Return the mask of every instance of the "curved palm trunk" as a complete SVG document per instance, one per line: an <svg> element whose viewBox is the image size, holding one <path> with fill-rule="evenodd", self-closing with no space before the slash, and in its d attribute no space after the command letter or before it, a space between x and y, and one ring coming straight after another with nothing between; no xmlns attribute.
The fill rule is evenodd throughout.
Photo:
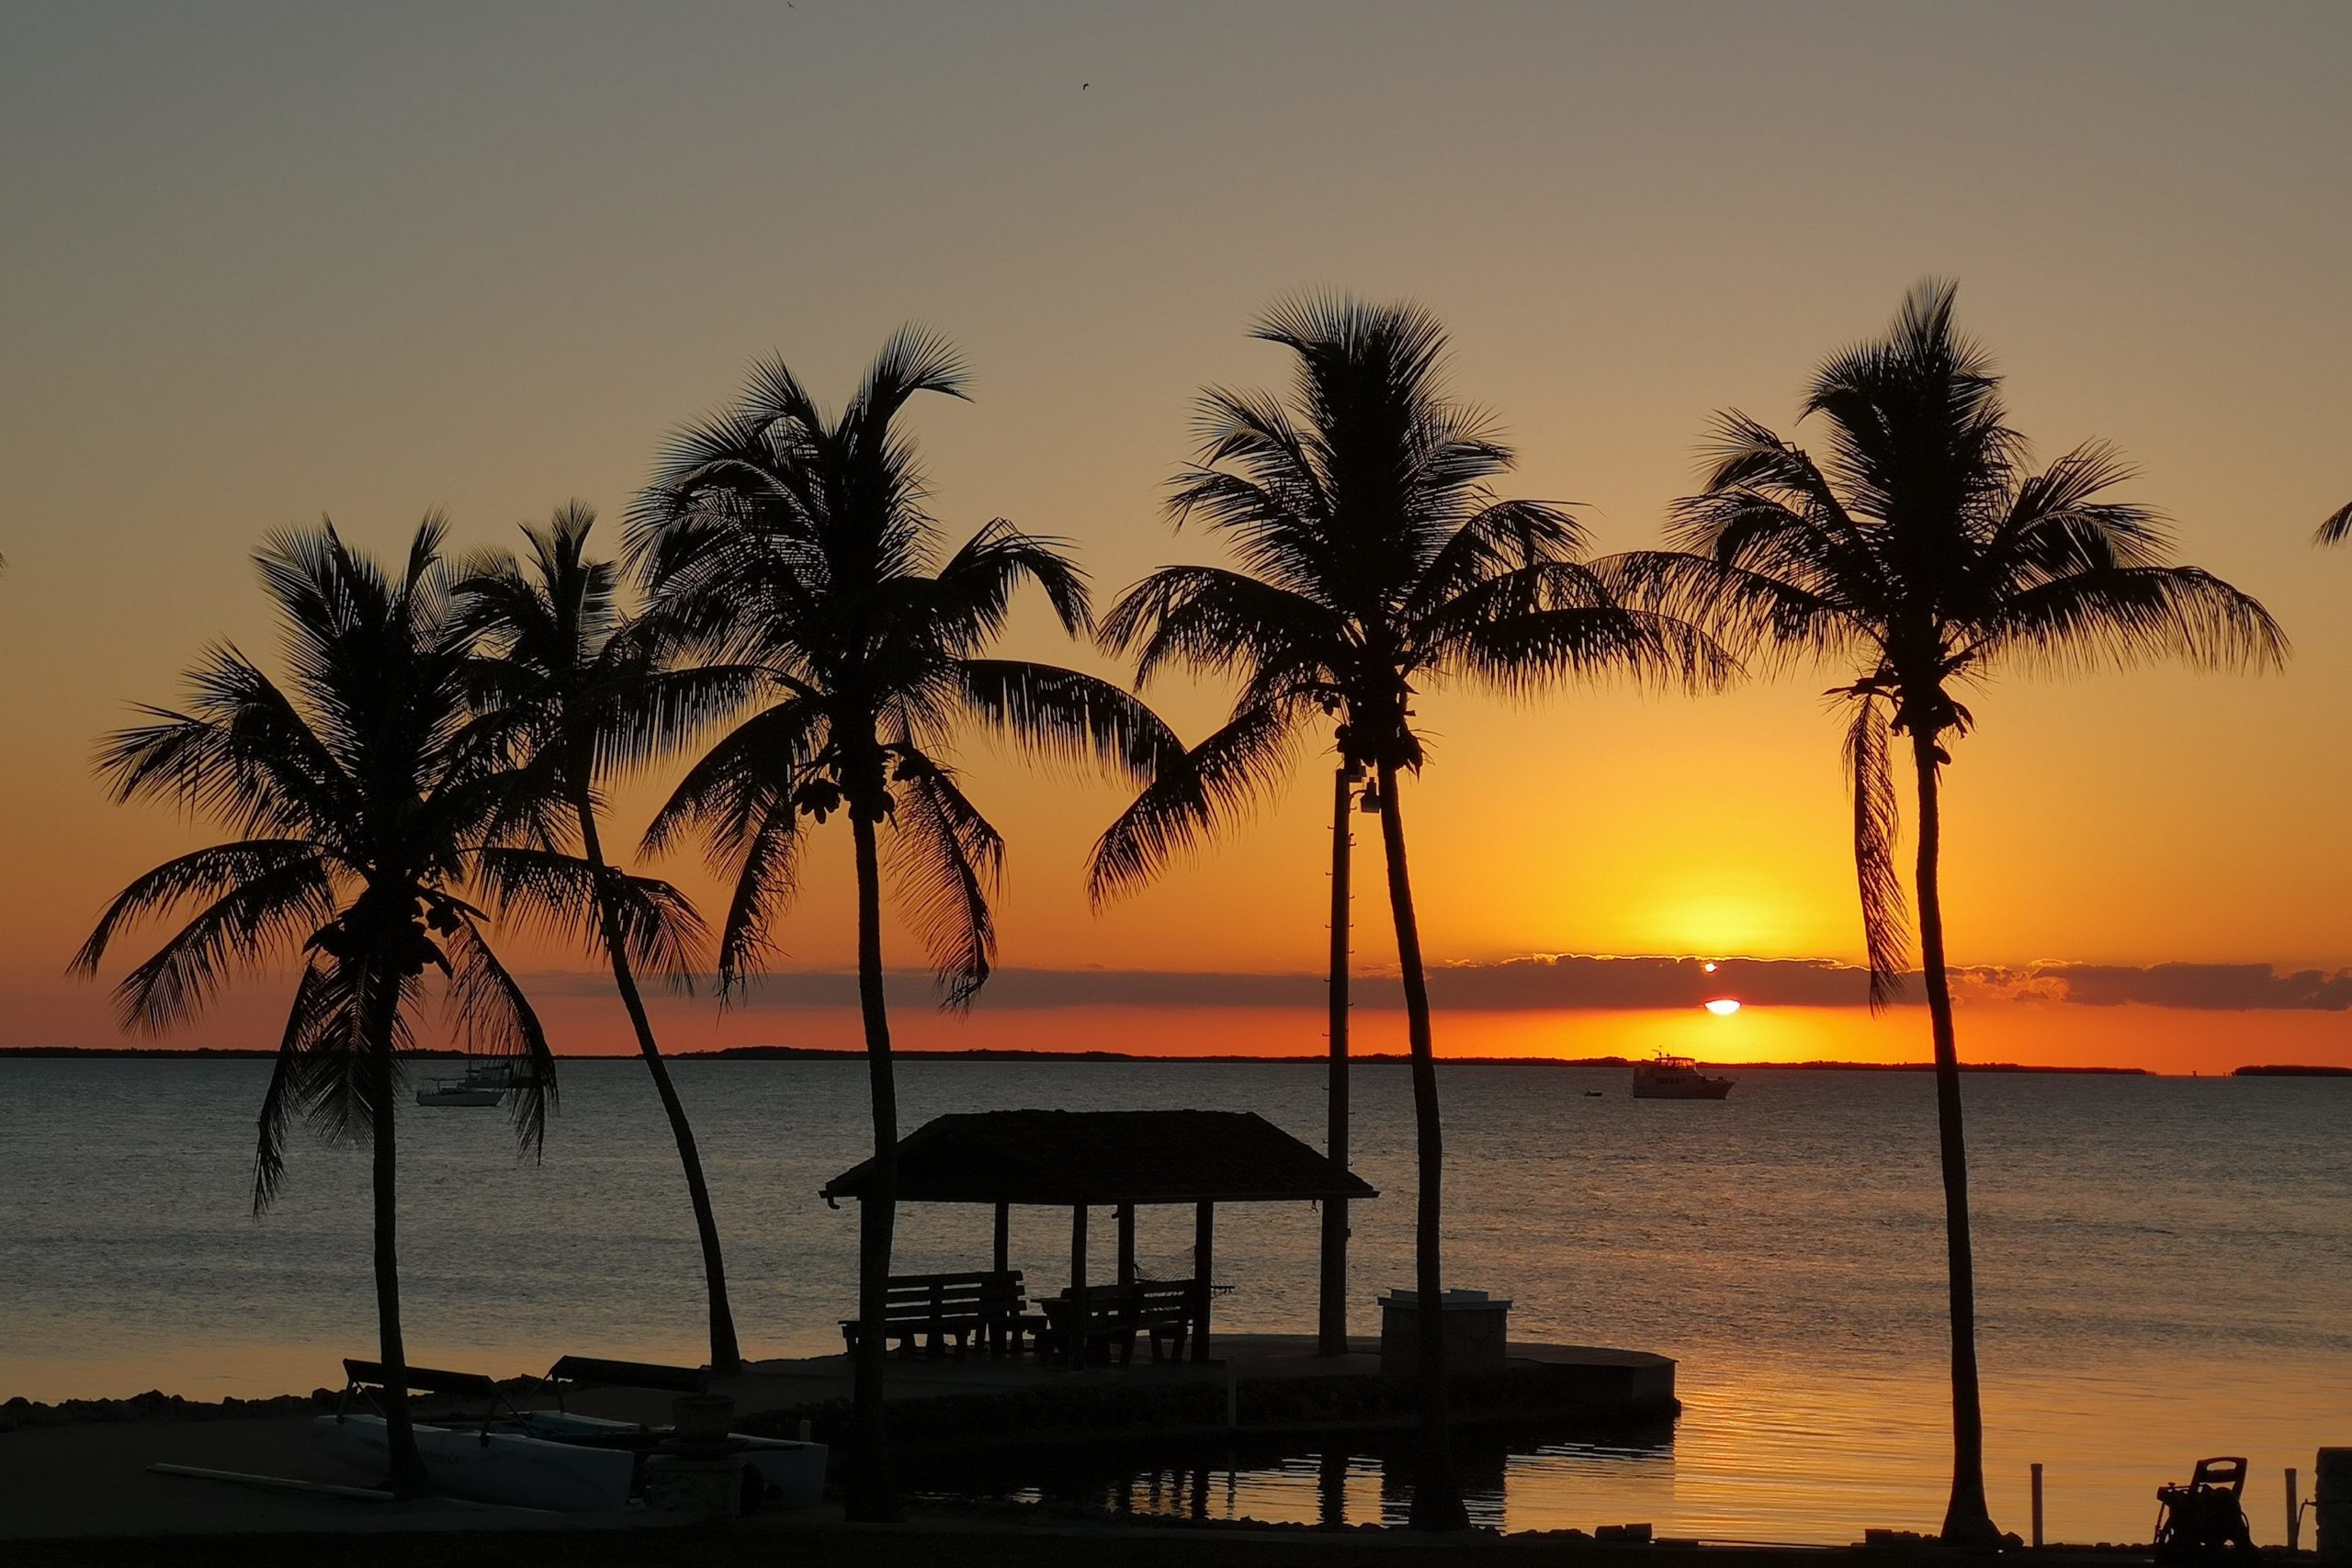
<svg viewBox="0 0 2352 1568"><path fill-rule="evenodd" d="M1947 973L1939 886L1939 829L1938 758L1933 736L1913 734L1919 811L1917 882L1923 972L1932 1024L1938 1121L1946 1213L1951 1354L1953 1478L1942 1534L1949 1542L1971 1545L1995 1545L1999 1535L1990 1517L1983 1477L1983 1427L1975 1339L1973 1258L1966 1157L1954 1022Z"/></svg>
<svg viewBox="0 0 2352 1568"><path fill-rule="evenodd" d="M1387 881L1406 1000L1417 1133L1417 1219L1416 1286L1419 1303L1417 1387L1421 1429L1421 1454L1409 1513L1412 1529L1426 1530L1459 1530L1468 1524L1453 1462L1441 1304L1442 1135L1434 1064L1430 1010L1408 869L1396 770L1384 761L1377 773Z"/></svg>
<svg viewBox="0 0 2352 1568"><path fill-rule="evenodd" d="M1349 1157L1350 1132L1349 1065L1351 887L1351 792L1348 765L1343 760L1336 771L1331 858L1328 1106L1327 1111L1327 1153L1334 1164L1345 1168ZM1326 1199L1322 1213L1317 1354L1336 1357L1347 1353L1347 1258L1350 1213L1346 1199Z"/></svg>
<svg viewBox="0 0 2352 1568"><path fill-rule="evenodd" d="M867 1055L875 1144L873 1179L860 1203L859 1317L869 1328L860 1336L854 1366L852 1427L854 1463L844 1490L847 1517L859 1522L891 1522L899 1517L899 1505L886 1450L884 1395L886 1337L881 1332L892 1249L897 1179L895 1087L883 983L880 924L881 893L876 824L852 810L856 864L858 982Z"/></svg>
<svg viewBox="0 0 2352 1568"><path fill-rule="evenodd" d="M722 1253L713 1209L695 1135L658 1045L627 953L626 939L615 912L600 896L598 914L614 980L669 1122L686 1180L698 1235L706 1281L712 1373L730 1377L741 1371L741 1356L727 1290ZM601 883L607 873L592 803L582 797L575 801L584 855Z"/></svg>
<svg viewBox="0 0 2352 1568"><path fill-rule="evenodd" d="M364 981L364 1042L372 1083L370 1129L373 1211L373 1269L378 1309L389 1472L387 1485L398 1497L422 1497L430 1489L415 1438L406 1382L407 1371L398 1270L396 1179L394 1038L393 1010L398 1005L398 981L387 976L384 964L375 963Z"/></svg>

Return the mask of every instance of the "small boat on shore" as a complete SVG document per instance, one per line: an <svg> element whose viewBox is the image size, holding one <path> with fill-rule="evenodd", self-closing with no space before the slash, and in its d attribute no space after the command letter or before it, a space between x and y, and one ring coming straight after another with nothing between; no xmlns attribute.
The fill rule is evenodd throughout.
<svg viewBox="0 0 2352 1568"><path fill-rule="evenodd" d="M605 1513L650 1503L666 1482L678 1483L691 1472L718 1486L741 1510L812 1507L821 1498L829 1450L823 1443L758 1437L730 1431L733 1401L700 1393L706 1375L696 1370L567 1355L539 1382L558 1397L556 1409L518 1409L498 1382L483 1374L411 1367L402 1378L409 1390L479 1406L481 1416L414 1419L415 1442L430 1484L439 1493L481 1502L569 1513ZM312 1450L372 1478L381 1478L390 1466L387 1424L376 1397L389 1386L380 1362L346 1358L343 1404L310 1425ZM616 1385L695 1391L673 1404L678 1425L661 1427L588 1416L563 1409L563 1393L587 1380Z"/></svg>
<svg viewBox="0 0 2352 1568"><path fill-rule="evenodd" d="M624 1509L645 1494L649 1461L656 1457L671 1435L667 1429L553 1411L521 1411L482 1422L413 1424L420 1455L435 1491L478 1501L569 1513L609 1512ZM824 1444L729 1434L723 1444L726 1457L739 1460L745 1472L745 1503L764 1509L802 1510L821 1500L828 1452ZM311 1423L312 1450L363 1474L382 1475L390 1463L384 1417L371 1413L353 1412L316 1416Z"/></svg>
<svg viewBox="0 0 2352 1568"><path fill-rule="evenodd" d="M1632 1090L1634 1099L1722 1100L1729 1095L1736 1080L1702 1074L1691 1058L1669 1055L1661 1052L1651 1061L1634 1065Z"/></svg>

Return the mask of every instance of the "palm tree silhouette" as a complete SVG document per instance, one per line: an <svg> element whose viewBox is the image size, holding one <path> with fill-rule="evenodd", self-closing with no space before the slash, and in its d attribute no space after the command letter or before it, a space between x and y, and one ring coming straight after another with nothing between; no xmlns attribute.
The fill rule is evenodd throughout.
<svg viewBox="0 0 2352 1568"><path fill-rule="evenodd" d="M1897 994L1908 950L1904 894L1893 857L1899 814L1892 761L1895 736L1907 737L1916 777L1918 820L1915 885L1925 987L1931 1019L1949 1267L1955 1469L1943 1536L1974 1545L1997 1539L1984 1496L1965 1146L1939 881L1940 770L1973 720L1954 692L2016 665L2057 672L2172 656L2211 668L2278 663L2286 640L2261 604L2204 570L2170 563L2170 534L2153 511L2108 497L2132 471L2105 445L2081 445L2033 473L2023 437L2009 426L1989 357L1953 328L1954 285L1929 279L1907 297L1887 336L1835 355L1815 371L1803 411L1827 420L1822 462L1736 411L1720 415L1702 493L1678 502L1669 537L1680 550L1629 558L1625 578L1653 602L1709 626L1735 647L1764 646L1842 666L1855 677L1830 694L1851 705L1844 749L1853 800L1854 851L1874 1009Z"/></svg>
<svg viewBox="0 0 2352 1568"><path fill-rule="evenodd" d="M2352 537L2352 504L2346 504L2324 521L2316 534L2316 542L2323 545L2335 545Z"/></svg>
<svg viewBox="0 0 2352 1568"><path fill-rule="evenodd" d="M365 1140L372 1149L375 1276L392 1490L412 1496L427 1486L409 1417L397 1259L395 1113L426 967L442 971L456 1014L472 1044L529 1066L510 1107L523 1148L537 1152L555 1094L555 1067L534 1010L481 932L482 911L463 896L503 789L496 757L469 739L462 640L449 622L439 518L426 518L396 579L345 545L332 527L274 534L254 558L279 612L289 684L282 687L232 646L218 647L190 671L186 708L143 707L152 722L110 736L97 762L117 800L164 798L220 824L235 837L144 873L113 900L73 964L92 974L126 925L196 905L195 914L118 987L124 1026L154 1032L194 1017L232 973L294 955L300 970L260 1118L253 1201L256 1213L268 1207L282 1182L284 1140L298 1117L330 1137Z"/></svg>
<svg viewBox="0 0 2352 1568"><path fill-rule="evenodd" d="M1197 516L1232 544L1241 567L1173 566L1128 589L1103 622L1104 644L1135 654L1137 689L1170 664L1241 680L1230 719L1154 781L1102 837L1089 869L1097 901L1139 886L1170 859L1227 825L1276 784L1309 727L1329 718L1339 756L1333 830L1334 873L1345 872L1351 784L1363 780L1363 810L1379 814L1408 1013L1418 1145L1417 1286L1424 1304L1440 1301L1442 1140L1423 960L1407 860L1399 776L1425 761L1412 705L1418 682L1458 675L1523 694L1564 675L1617 672L1641 677L1721 678L1729 666L1710 641L1668 615L1624 607L1583 560L1584 529L1555 505L1495 498L1488 484L1514 462L1487 417L1447 396L1443 329L1420 308L1310 296L1276 306L1252 331L1296 356L1291 399L1212 389L1199 400L1197 459L1179 476L1168 509L1178 526ZM1419 1393L1424 1449L1411 1511L1416 1528L1454 1529L1467 1522L1452 1465L1442 1340L1433 1309L1420 1314ZM1345 887L1335 875L1331 1157L1346 1160ZM1327 1253L1323 1278L1343 1289L1345 1262ZM1344 1222L1324 1235L1327 1250L1344 1245ZM1325 1324L1345 1309L1327 1290Z"/></svg>
<svg viewBox="0 0 2352 1568"><path fill-rule="evenodd" d="M897 1122L882 953L882 857L887 849L901 912L929 950L947 1008L964 1007L989 976L997 940L990 909L1004 852L1001 837L963 793L944 750L960 726L977 724L1046 758L1102 758L1141 781L1182 751L1159 721L1133 698L1100 679L1054 666L980 657L1002 626L1014 588L1032 581L1072 636L1092 630L1086 579L1057 545L994 520L944 558L911 441L894 426L900 410L921 392L962 397L966 373L944 340L908 328L886 344L843 412L829 419L780 359L761 363L736 410L681 432L633 515L629 538L659 617L706 657L759 681L758 709L718 739L688 773L647 829L646 847L659 852L695 829L734 889L718 934L721 994L733 990L770 953L770 930L794 895L804 823L842 809L850 818L856 875L858 981L875 1128L874 1181L861 1204L859 1315L881 1322L895 1217ZM846 1492L853 1518L890 1518L898 1509L883 1449L884 1336L864 1335L854 1367L854 1464Z"/></svg>
<svg viewBox="0 0 2352 1568"><path fill-rule="evenodd" d="M606 961L671 1128L686 1181L704 1263L712 1370L731 1376L742 1367L718 1230L695 1134L659 1048L637 981L640 965L680 978L689 975L701 922L684 898L666 884L611 868L601 843L598 775L639 764L666 750L694 727L740 703L745 683L731 671L664 668L658 640L644 623L629 623L619 602L616 568L585 555L594 512L577 502L557 510L546 526L525 528L529 565L501 552L469 561L454 584L457 623L479 643L470 673L481 731L503 748L510 764L503 828L525 841L488 852L483 865L500 897L585 940Z"/></svg>

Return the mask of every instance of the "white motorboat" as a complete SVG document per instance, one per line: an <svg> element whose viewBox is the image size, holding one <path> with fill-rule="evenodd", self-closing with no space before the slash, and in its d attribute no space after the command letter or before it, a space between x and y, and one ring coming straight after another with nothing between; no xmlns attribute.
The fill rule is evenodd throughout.
<svg viewBox="0 0 2352 1568"><path fill-rule="evenodd" d="M504 1092L503 1088L494 1088L474 1083L469 1077L463 1078L436 1078L416 1091L416 1104L428 1107L473 1107L494 1106L500 1103Z"/></svg>
<svg viewBox="0 0 2352 1568"><path fill-rule="evenodd" d="M501 1061L475 1062L469 1058L464 1075L458 1078L438 1077L417 1091L416 1100L420 1106L492 1106L498 1104L507 1091L533 1081L526 1071L519 1071L511 1064Z"/></svg>
<svg viewBox="0 0 2352 1568"><path fill-rule="evenodd" d="M1634 1066L1632 1094L1636 1099L1723 1100L1731 1092L1736 1080L1703 1074L1690 1058L1669 1055L1661 1052L1651 1061Z"/></svg>

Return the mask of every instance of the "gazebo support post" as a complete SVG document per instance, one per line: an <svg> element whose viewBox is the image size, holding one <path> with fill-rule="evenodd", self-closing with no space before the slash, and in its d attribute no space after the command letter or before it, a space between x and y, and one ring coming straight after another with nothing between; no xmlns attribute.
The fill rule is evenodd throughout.
<svg viewBox="0 0 2352 1568"><path fill-rule="evenodd" d="M1075 1368L1084 1364L1086 1343L1086 1294L1088 1268L1088 1212L1085 1205L1073 1206L1069 1277L1069 1343L1065 1348L1069 1363Z"/></svg>
<svg viewBox="0 0 2352 1568"><path fill-rule="evenodd" d="M1205 1362L1209 1358L1211 1282L1214 1268L1214 1202L1201 1201L1196 1204L1196 1225L1193 1263L1195 1296L1191 1359Z"/></svg>
<svg viewBox="0 0 2352 1568"><path fill-rule="evenodd" d="M1122 1289L1133 1286L1137 1277L1136 1252L1136 1212L1134 1204L1120 1204L1116 1211L1117 1231L1117 1280Z"/></svg>

